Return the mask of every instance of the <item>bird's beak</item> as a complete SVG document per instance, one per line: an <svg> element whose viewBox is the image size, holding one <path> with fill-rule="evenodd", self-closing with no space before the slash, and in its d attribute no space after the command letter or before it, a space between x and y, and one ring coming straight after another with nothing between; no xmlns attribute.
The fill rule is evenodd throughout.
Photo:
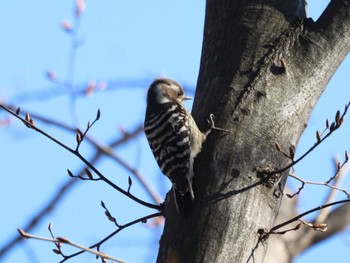
<svg viewBox="0 0 350 263"><path fill-rule="evenodd" d="M182 99L185 100L192 100L192 97L186 96Z"/></svg>

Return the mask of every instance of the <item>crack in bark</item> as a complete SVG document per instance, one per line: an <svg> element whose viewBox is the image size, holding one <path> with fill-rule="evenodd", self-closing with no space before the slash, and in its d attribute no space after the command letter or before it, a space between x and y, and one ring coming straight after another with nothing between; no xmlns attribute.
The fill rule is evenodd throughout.
<svg viewBox="0 0 350 263"><path fill-rule="evenodd" d="M299 19L287 29L271 44L266 46L269 48L265 55L257 62L257 65L253 65L250 72L241 72L242 74L246 74L250 73L250 81L245 86L237 99L237 102L231 113L232 116L241 114L248 115L251 111L248 106L250 103L249 97L255 89L256 91L252 100L254 102L259 102L264 97L266 97L266 92L262 90L259 90L255 87L261 86L268 81L268 75L269 69L272 74L276 75L285 73L287 69L287 64L284 59L290 55L291 48L299 41L299 37L305 33L306 26L311 20L302 18ZM240 108L240 112L236 112L238 107ZM262 85L258 85L260 81Z"/></svg>

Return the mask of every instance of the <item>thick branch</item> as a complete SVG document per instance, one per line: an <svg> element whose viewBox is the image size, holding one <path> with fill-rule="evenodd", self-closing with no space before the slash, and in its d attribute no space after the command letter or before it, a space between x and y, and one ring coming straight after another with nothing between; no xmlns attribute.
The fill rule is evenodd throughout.
<svg viewBox="0 0 350 263"><path fill-rule="evenodd" d="M342 56L347 55L350 50L350 0L332 0L327 7L323 13L317 21L314 28L317 33L323 37L325 41L322 45L327 49L327 53L334 53L333 55L341 57ZM341 62L344 58L339 61L337 61Z"/></svg>
<svg viewBox="0 0 350 263"><path fill-rule="evenodd" d="M300 90L310 90L310 94L314 92L318 93L321 87L325 87L341 63L350 51L350 2L347 0L332 0L319 19L315 23L310 20L304 24L304 31L300 36L299 43L294 47L294 51L289 59L287 57L287 63L290 67L290 71L295 75L301 75L300 82L295 84L300 87Z"/></svg>

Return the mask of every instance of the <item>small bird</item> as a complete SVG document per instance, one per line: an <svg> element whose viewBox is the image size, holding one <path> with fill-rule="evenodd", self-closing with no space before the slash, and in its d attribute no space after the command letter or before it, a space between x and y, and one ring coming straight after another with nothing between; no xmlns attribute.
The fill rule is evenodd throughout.
<svg viewBox="0 0 350 263"><path fill-rule="evenodd" d="M194 198L194 194L192 186L192 182L194 174L193 169L194 158L200 153L203 144L214 125L212 114L210 117L211 123L211 127L207 132L202 133L188 110L184 107L183 102L192 98L185 96L183 89L179 83L173 80L164 78L160 78L153 81L148 91L147 98L147 106L144 127L145 133L154 156L163 174L169 178L173 185L175 203L177 210L179 210L176 201L176 190L183 196L189 191L192 201Z"/></svg>

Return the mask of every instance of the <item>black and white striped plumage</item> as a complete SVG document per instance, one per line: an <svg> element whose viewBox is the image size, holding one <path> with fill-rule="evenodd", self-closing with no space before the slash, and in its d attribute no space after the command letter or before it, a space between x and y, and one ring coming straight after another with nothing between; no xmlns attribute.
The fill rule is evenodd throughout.
<svg viewBox="0 0 350 263"><path fill-rule="evenodd" d="M154 156L161 170L171 181L176 190L182 195L189 191L192 199L194 198L192 186L193 172L193 165L194 159L200 151L208 133L202 133L198 128L194 120L191 115L183 105L183 101L190 98L185 96L183 89L180 84L173 80L163 79L156 79L151 85L148 91L147 100L147 107L144 126L145 128L145 133Z"/></svg>

